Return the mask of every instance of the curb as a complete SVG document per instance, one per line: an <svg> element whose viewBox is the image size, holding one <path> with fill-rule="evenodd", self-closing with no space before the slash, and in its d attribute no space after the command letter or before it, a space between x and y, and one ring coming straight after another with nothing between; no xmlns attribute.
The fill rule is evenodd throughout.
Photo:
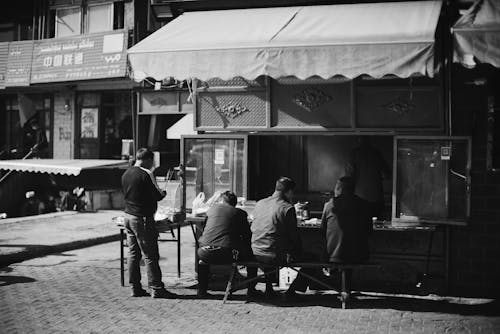
<svg viewBox="0 0 500 334"><path fill-rule="evenodd" d="M0 268L5 267L14 263L24 262L23 261L48 255L87 247L119 240L121 235L119 233L111 235L82 240L78 240L54 245L38 246L15 253L0 255Z"/></svg>

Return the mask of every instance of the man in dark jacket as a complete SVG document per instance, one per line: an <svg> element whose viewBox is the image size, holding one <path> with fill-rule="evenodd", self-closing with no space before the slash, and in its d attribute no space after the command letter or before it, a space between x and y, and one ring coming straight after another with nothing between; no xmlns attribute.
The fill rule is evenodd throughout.
<svg viewBox="0 0 500 334"><path fill-rule="evenodd" d="M129 282L132 288L132 297L150 296L142 287L140 269L141 251L144 256L144 261L147 269L148 283L153 298L175 298L176 295L166 290L162 281L162 274L159 266L158 233L155 227L154 214L157 208L157 202L166 196L166 192L159 189L151 170L154 165L154 153L146 148L140 148L136 154L136 163L123 174L122 179L125 207L125 226L127 233L127 241L129 248L128 268L129 272Z"/></svg>
<svg viewBox="0 0 500 334"><path fill-rule="evenodd" d="M252 236L252 249L256 260L262 263L271 265L285 263L291 257L296 259L300 256L301 250L300 236L298 231L296 213L294 207L291 203L295 186L295 182L291 179L287 177L282 177L277 180L273 195L257 202L254 211L254 218L251 226ZM272 282L271 277L266 276L266 297L271 298L276 296L272 286Z"/></svg>
<svg viewBox="0 0 500 334"><path fill-rule="evenodd" d="M334 190L334 197L326 203L323 210L321 228L325 232L327 254L329 262L342 263L359 263L366 262L369 257L369 244L368 239L372 229L372 222L370 212L365 201L354 194L354 180L350 177L343 177L338 180ZM349 271L345 273L350 277L352 273ZM349 278L346 282L350 282Z"/></svg>
<svg viewBox="0 0 500 334"><path fill-rule="evenodd" d="M222 202L213 206L208 210L206 224L202 235L199 240L200 247L197 252L201 262L198 267L198 297L204 297L209 296L207 292L209 275L209 264L230 264L236 258L240 260L252 260L253 256L250 245L251 237L251 232L247 217L247 213L243 210L236 208L237 198L235 194L229 190L221 194ZM257 276L257 268L247 268L247 274L249 278ZM255 294L255 283L248 287L247 295L251 297Z"/></svg>
<svg viewBox="0 0 500 334"><path fill-rule="evenodd" d="M368 237L371 231L372 225L371 217L366 208L366 202L354 194L354 180L350 177L341 177L336 185L334 192L334 197L326 203L323 210L321 227L325 234L326 238L328 258L330 262L345 263L361 263L367 261L369 257Z"/></svg>

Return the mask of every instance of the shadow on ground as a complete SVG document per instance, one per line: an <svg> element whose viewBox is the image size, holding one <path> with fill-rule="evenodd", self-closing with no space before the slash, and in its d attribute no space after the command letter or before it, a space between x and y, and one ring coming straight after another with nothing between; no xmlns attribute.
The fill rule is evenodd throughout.
<svg viewBox="0 0 500 334"><path fill-rule="evenodd" d="M14 276L4 275L0 275L0 287L2 286L6 286L15 284L26 283L31 283L36 281L36 280L30 277L22 276Z"/></svg>
<svg viewBox="0 0 500 334"><path fill-rule="evenodd" d="M347 309L389 309L401 311L442 313L473 316L471 315L496 316L500 316L500 300L473 301L473 302L463 301L436 300L415 297L385 296L375 296L368 294L358 294L347 301ZM293 301L285 301L282 295L279 299L271 300L252 300L251 303L257 303L263 306L270 307L303 307L318 306L341 309L341 305L338 294L306 294L300 295L299 300ZM233 294L227 302L232 304L246 303L247 299L245 294ZM207 299L219 300L222 304L223 293L216 293ZM183 295L180 299L198 299L195 290L193 295Z"/></svg>

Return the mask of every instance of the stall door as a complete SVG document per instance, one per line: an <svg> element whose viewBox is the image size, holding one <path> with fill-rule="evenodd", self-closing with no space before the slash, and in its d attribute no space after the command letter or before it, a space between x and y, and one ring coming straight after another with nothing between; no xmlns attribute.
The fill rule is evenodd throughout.
<svg viewBox="0 0 500 334"><path fill-rule="evenodd" d="M395 150L394 154L393 207L393 220L406 222L417 221L442 222L466 222L469 216L470 206L470 137L410 137L396 136L394 144Z"/></svg>
<svg viewBox="0 0 500 334"><path fill-rule="evenodd" d="M198 194L203 193L206 200L210 199L216 192L221 191L231 190L239 197L247 197L247 164L248 140L247 136L241 135L198 135L194 136L181 136L181 160L183 165L184 177L183 195L185 208L189 212L192 208L193 201Z"/></svg>

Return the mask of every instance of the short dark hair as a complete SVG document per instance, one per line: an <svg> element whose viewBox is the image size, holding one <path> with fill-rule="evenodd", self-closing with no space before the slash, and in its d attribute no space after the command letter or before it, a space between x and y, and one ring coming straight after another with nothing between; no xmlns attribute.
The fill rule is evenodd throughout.
<svg viewBox="0 0 500 334"><path fill-rule="evenodd" d="M343 176L338 180L342 185L342 190L349 194L354 193L355 183L354 178L350 176Z"/></svg>
<svg viewBox="0 0 500 334"><path fill-rule="evenodd" d="M222 198L224 202L233 206L233 207L236 206L237 202L237 197L234 192L227 190L229 191L226 191L221 194L221 198Z"/></svg>
<svg viewBox="0 0 500 334"><path fill-rule="evenodd" d="M289 191L294 189L296 185L294 181L291 178L283 176L276 181L275 190L275 191L279 191L285 193Z"/></svg>
<svg viewBox="0 0 500 334"><path fill-rule="evenodd" d="M152 151L147 148L139 148L136 153L136 159L139 160L150 160L154 159L154 154Z"/></svg>

